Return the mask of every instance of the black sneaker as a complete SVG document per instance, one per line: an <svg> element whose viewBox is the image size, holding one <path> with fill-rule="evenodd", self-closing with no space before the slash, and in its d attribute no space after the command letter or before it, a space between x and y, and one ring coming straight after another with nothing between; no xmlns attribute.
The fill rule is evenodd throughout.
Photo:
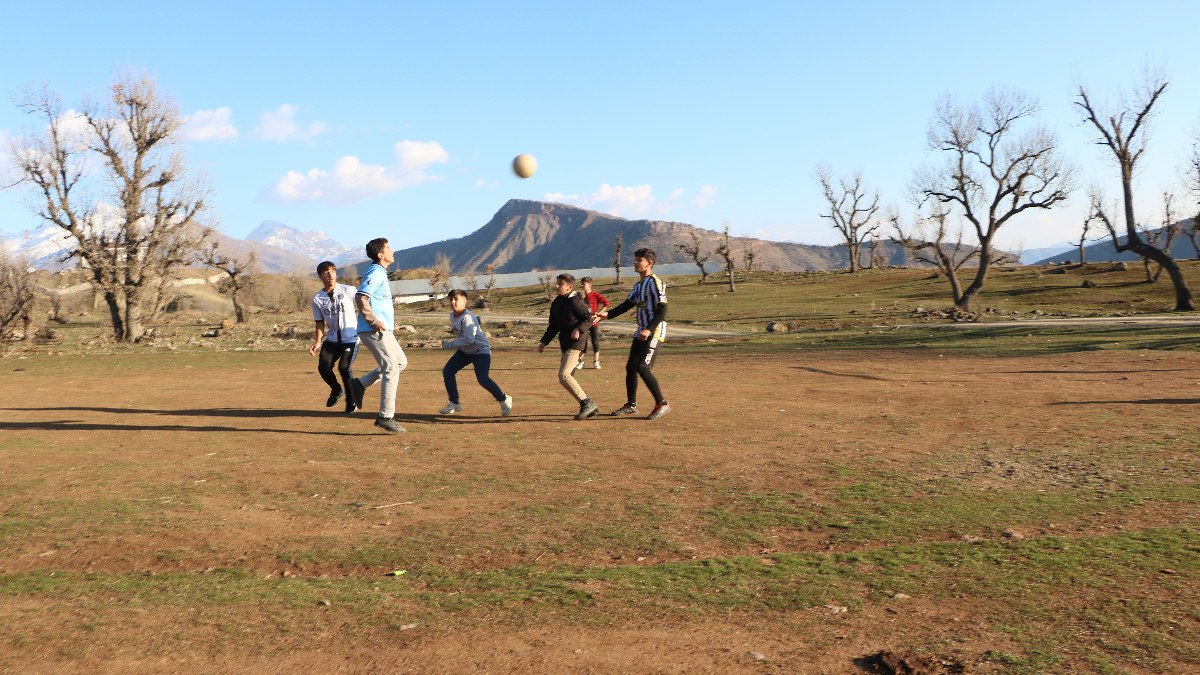
<svg viewBox="0 0 1200 675"><path fill-rule="evenodd" d="M597 414L598 410L598 406L592 399L588 398L581 402L579 411L575 417L576 420L584 420Z"/></svg>
<svg viewBox="0 0 1200 675"><path fill-rule="evenodd" d="M345 414L349 415L354 413L358 410L358 406L354 405L352 402L348 401L345 407Z"/></svg>
<svg viewBox="0 0 1200 675"><path fill-rule="evenodd" d="M363 397L366 389L358 378L351 379L349 384L350 388L349 403L353 403L355 407L361 409L363 406Z"/></svg>
<svg viewBox="0 0 1200 675"><path fill-rule="evenodd" d="M333 407L340 400L343 395L343 389L339 389L332 392L327 399L326 407Z"/></svg>
<svg viewBox="0 0 1200 675"><path fill-rule="evenodd" d="M610 412L611 416L618 416L635 415L638 411L637 405L627 403L621 407Z"/></svg>
<svg viewBox="0 0 1200 675"><path fill-rule="evenodd" d="M394 418L387 418L377 417L374 422L374 426L378 427L390 433L404 433L406 430L396 422Z"/></svg>

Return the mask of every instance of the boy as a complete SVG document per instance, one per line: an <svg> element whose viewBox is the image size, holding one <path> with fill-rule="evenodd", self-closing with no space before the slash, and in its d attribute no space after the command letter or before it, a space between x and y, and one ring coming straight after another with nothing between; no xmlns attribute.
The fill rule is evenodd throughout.
<svg viewBox="0 0 1200 675"><path fill-rule="evenodd" d="M332 261L322 261L317 267L317 274L323 285L322 289L315 294L312 300L312 313L315 324L315 339L309 350L310 355L317 355L319 350L318 373L330 388L330 394L326 402L326 407L333 407L346 392L345 412L351 415L357 408L350 382L352 378L352 365L358 351L359 343L354 303L355 287L337 283L337 269ZM340 384L333 372L335 361L344 387Z"/></svg>
<svg viewBox="0 0 1200 675"><path fill-rule="evenodd" d="M394 308L386 269L395 259L386 238L376 238L366 244L366 254L373 262L362 279L355 296L355 303L359 314L357 322L358 338L370 349L378 364L381 382L380 409L374 425L390 433L400 433L406 430L394 420L396 394L399 374L407 367L407 358L394 336ZM350 384L356 404L361 407L364 384L359 380L351 380Z"/></svg>
<svg viewBox="0 0 1200 675"><path fill-rule="evenodd" d="M455 339L442 341L442 348L456 350L445 365L442 372L448 396L448 404L439 411L444 415L454 414L461 411L456 380L456 374L468 364L473 364L477 382L499 402L501 415L505 417L510 416L513 401L489 376L491 358L490 345L486 334L482 329L478 318L467 309L468 297L464 290L454 289L449 292L452 310L450 317L452 331L457 335Z"/></svg>
<svg viewBox="0 0 1200 675"><path fill-rule="evenodd" d="M669 403L663 396L657 380L652 371L657 352L666 335L667 296L665 283L652 272L656 257L653 249L643 248L634 252L634 268L640 277L627 298L620 306L597 313L600 318L609 318L618 316L636 306L637 328L634 335L626 367L627 403L610 413L614 416L637 414L637 383L639 376L655 398L656 404L647 418L651 420L659 419L670 411Z"/></svg>
<svg viewBox="0 0 1200 675"><path fill-rule="evenodd" d="M602 304L607 311L611 306L609 300L599 292L593 290L593 279L589 277L584 277L580 280L585 301L591 313L596 316ZM601 369L599 345L599 319L589 327L589 332L593 353L594 360L593 365L595 369ZM587 346L585 342L584 351L581 355L577 369L582 369Z"/></svg>
<svg viewBox="0 0 1200 675"><path fill-rule="evenodd" d="M551 305L547 328L536 349L541 353L557 333L562 353L559 372L559 382L579 402L580 408L574 419L584 420L596 414L598 410L597 404L589 398L574 378L573 373L587 339L586 329L591 323L591 317L581 295L574 290L575 279L572 275L564 273L557 276L555 286L557 294Z"/></svg>

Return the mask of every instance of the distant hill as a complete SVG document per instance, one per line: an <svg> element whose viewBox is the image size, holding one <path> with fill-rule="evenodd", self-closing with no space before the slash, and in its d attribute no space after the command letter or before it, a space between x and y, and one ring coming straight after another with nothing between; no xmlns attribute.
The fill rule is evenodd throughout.
<svg viewBox="0 0 1200 675"><path fill-rule="evenodd" d="M360 247L350 247L336 241L323 232L317 231L303 231L276 221L266 220L246 236L246 240L267 245L305 257L310 262L308 266L313 266L322 260L331 260L338 264L345 262L358 262L364 255Z"/></svg>
<svg viewBox="0 0 1200 675"><path fill-rule="evenodd" d="M398 268L428 267L434 265L438 252L447 255L456 274L482 271L487 264L496 263L498 272L523 272L536 269L568 269L612 266L615 237L621 232L624 241L622 256L627 265L631 259L633 251L642 247L654 248L659 263L692 262L691 258L676 247L680 244L691 244L691 232L697 232L706 251L715 251L722 233L676 222L649 220L629 220L564 204L514 199L509 201L481 228L466 236L400 250L393 241ZM787 271L836 269L846 267L846 251L842 246L820 246L778 242L744 237L731 237L731 245L739 262L748 244L753 247L757 267ZM890 242L881 244L880 252L888 256L889 264L906 264L904 252ZM710 259L718 260L714 252Z"/></svg>
<svg viewBox="0 0 1200 675"><path fill-rule="evenodd" d="M1129 252L1117 253L1110 237L1106 237L1103 241L1084 247L1085 258L1088 262L1107 261L1134 261L1142 259L1137 254ZM1186 235L1179 235L1173 241L1169 254L1176 259L1191 259L1199 257L1190 240ZM1065 262L1078 262L1078 249L1074 247L1067 251L1038 260L1035 264L1047 264ZM1192 219L1187 219L1179 222L1181 226L1186 229L1191 227ZM1127 237L1123 236L1118 239L1122 244L1127 241ZM1150 232L1160 232L1161 228Z"/></svg>

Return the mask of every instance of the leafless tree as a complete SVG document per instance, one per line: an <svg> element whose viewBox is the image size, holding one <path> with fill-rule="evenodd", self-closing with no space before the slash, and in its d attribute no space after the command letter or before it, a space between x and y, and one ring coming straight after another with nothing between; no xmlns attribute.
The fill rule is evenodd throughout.
<svg viewBox="0 0 1200 675"><path fill-rule="evenodd" d="M30 265L27 260L11 255L1 239L0 241L0 338L7 338L13 335L18 324L22 327L22 339L28 339L35 299L35 285Z"/></svg>
<svg viewBox="0 0 1200 675"><path fill-rule="evenodd" d="M700 280L696 283L702 283L706 281L708 274L705 268L705 264L710 258L710 253L705 251L701 240L695 229L689 231L691 243L682 243L677 245L677 250L687 254L698 267L701 275Z"/></svg>
<svg viewBox="0 0 1200 675"><path fill-rule="evenodd" d="M1079 258L1079 264L1084 265L1086 261L1085 258L1085 249L1088 242L1088 233L1092 224L1097 220L1097 215L1093 209L1084 220L1082 226L1080 237L1077 243L1077 247Z"/></svg>
<svg viewBox="0 0 1200 675"><path fill-rule="evenodd" d="M145 331L144 318L153 312L161 282L192 261L209 233L203 225L208 192L202 181L188 179L182 156L173 145L182 120L175 103L158 92L154 80L146 75L122 75L110 86L110 98L102 103L84 102L79 114L68 114L57 95L45 90L28 96L19 107L45 124L45 132L17 139L13 155L18 172L33 185L37 216L72 235L73 252L91 272L91 281L108 307L114 338L120 342L137 341Z"/></svg>
<svg viewBox="0 0 1200 675"><path fill-rule="evenodd" d="M496 283L495 275L497 266L496 263L491 263L486 265L484 271L488 275L488 279L485 285L485 291L483 295L482 302L483 306L489 306L491 302L491 295Z"/></svg>
<svg viewBox="0 0 1200 675"><path fill-rule="evenodd" d="M1145 150L1149 123L1155 105L1166 89L1168 83L1162 75L1147 74L1133 100L1118 105L1118 112L1108 114L1098 111L1085 86L1079 87L1075 103L1083 112L1085 120L1093 125L1101 137L1095 142L1111 151L1120 171L1124 204L1125 238L1124 244L1116 235L1114 224L1109 218L1101 216L1103 221L1113 234L1113 242L1118 251L1131 251L1141 256L1149 258L1166 269L1173 284L1176 298L1175 311L1191 311L1195 309L1191 292L1178 264L1168 253L1143 241L1139 234L1135 218L1132 183L1136 164Z"/></svg>
<svg viewBox="0 0 1200 675"><path fill-rule="evenodd" d="M983 289L992 266L1008 257L993 248L995 236L1012 218L1030 209L1049 209L1067 200L1073 185L1072 171L1061 160L1055 135L1037 126L1019 134L1018 128L1038 113L1037 101L1019 93L994 88L985 96L982 107L958 105L948 98L939 103L927 138L930 149L948 156L943 166L921 170L914 178L913 189L923 200L936 200L963 217L973 229L978 263L974 278L954 302L960 311L970 312L975 298Z"/></svg>
<svg viewBox="0 0 1200 675"><path fill-rule="evenodd" d="M754 246L753 240L748 239L744 241L743 250L743 257L744 271L749 272L753 271L757 268L755 263L757 256Z"/></svg>
<svg viewBox="0 0 1200 675"><path fill-rule="evenodd" d="M1153 231L1148 228L1143 228L1143 238L1148 245L1160 248L1169 254L1176 236L1181 228L1180 223L1176 221L1173 206L1174 195L1168 191L1163 192L1163 218L1162 227ZM1152 260L1144 255L1142 259L1147 282L1156 283L1160 277L1163 270L1162 265L1158 264L1152 274L1151 269Z"/></svg>
<svg viewBox="0 0 1200 675"><path fill-rule="evenodd" d="M729 292L736 292L735 276L736 266L736 260L731 245L729 233L729 224L724 222L721 242L714 252L723 260L728 282Z"/></svg>
<svg viewBox="0 0 1200 675"><path fill-rule="evenodd" d="M1198 240L1200 236L1200 126L1197 126L1196 139L1192 145L1192 151L1185 165L1183 172L1184 183L1192 199L1192 205L1195 209L1194 214L1190 219L1190 223L1184 232L1189 238L1193 246L1196 255L1196 259L1200 259L1200 244Z"/></svg>
<svg viewBox="0 0 1200 675"><path fill-rule="evenodd" d="M886 265L886 256L877 253L882 241L877 230L871 233L868 243L868 268L872 269Z"/></svg>
<svg viewBox="0 0 1200 675"><path fill-rule="evenodd" d="M435 262L430 271L429 281L433 291L434 297L434 307L441 307L447 294L451 291L450 282L452 268L450 259L446 254L438 252L435 257Z"/></svg>
<svg viewBox="0 0 1200 675"><path fill-rule="evenodd" d="M860 269L860 251L862 243L880 228L879 222L872 222L879 209L879 195L877 191L872 195L868 195L868 189L864 186L861 172L856 171L850 178L840 178L836 185L830 169L820 164L814 172L830 209L829 214L819 214L824 218L831 220L843 239L849 258L849 272L854 273Z"/></svg>
<svg viewBox="0 0 1200 675"><path fill-rule="evenodd" d="M533 270L537 274L538 284L542 287L544 296L547 300L552 301L557 294L555 287L556 275L551 271L543 271Z"/></svg>
<svg viewBox="0 0 1200 675"><path fill-rule="evenodd" d="M257 255L253 250L241 257L221 252L218 243L213 241L205 248L200 257L203 264L224 274L217 287L220 292L228 293L234 306L236 323L244 323L247 319L246 293L261 277L261 272L257 262Z"/></svg>
<svg viewBox="0 0 1200 675"><path fill-rule="evenodd" d="M623 246L623 232L618 232L615 239L615 252L613 262L615 273L615 285L620 287L621 279L621 257Z"/></svg>
<svg viewBox="0 0 1200 675"><path fill-rule="evenodd" d="M961 308L964 290L958 274L960 268L979 255L979 249L965 244L963 240L963 229L961 225L952 231L949 225L950 213L941 202L933 202L928 215L918 211L914 228L906 232L898 214L892 214L891 218L894 233L892 241L901 246L917 261L934 267L949 280L955 306Z"/></svg>

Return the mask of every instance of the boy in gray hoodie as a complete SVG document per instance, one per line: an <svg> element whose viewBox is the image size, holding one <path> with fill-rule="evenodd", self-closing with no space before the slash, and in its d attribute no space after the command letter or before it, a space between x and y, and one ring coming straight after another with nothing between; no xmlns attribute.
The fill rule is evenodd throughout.
<svg viewBox="0 0 1200 675"><path fill-rule="evenodd" d="M477 381L499 402L501 415L506 417L510 415L513 401L489 376L491 358L490 345L477 317L467 309L468 298L465 290L453 289L448 295L453 310L450 316L451 328L456 337L442 342L442 348L456 350L443 368L443 376L449 402L439 411L446 415L462 412L456 380L457 373L469 364L473 365Z"/></svg>

